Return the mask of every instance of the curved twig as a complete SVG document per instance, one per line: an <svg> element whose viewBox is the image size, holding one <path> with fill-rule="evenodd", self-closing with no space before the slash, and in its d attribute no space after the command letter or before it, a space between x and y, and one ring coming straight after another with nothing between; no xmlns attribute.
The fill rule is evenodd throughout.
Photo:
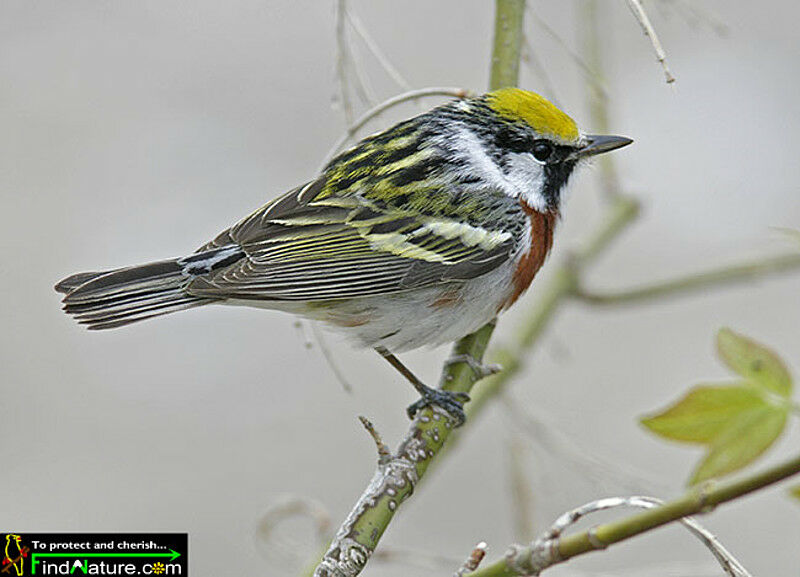
<svg viewBox="0 0 800 577"><path fill-rule="evenodd" d="M543 539L556 539L560 537L564 530L585 516L599 511L622 507L631 507L645 509L653 509L666 504L661 500L656 498L643 496L633 496L629 497L620 497L606 498L593 501L560 516L543 535ZM714 535L693 518L686 517L679 520L686 528L706 545L718 561L725 572L732 577L753 577L740 563L719 541Z"/></svg>
<svg viewBox="0 0 800 577"><path fill-rule="evenodd" d="M622 520L596 526L573 535L561 536L560 531L574 521L575 511L566 514L548 532L528 546L513 545L505 558L471 573L468 577L516 577L524 575L537 575L549 567L586 553L607 548L611 545L693 515L710 512L717 506L784 480L800 472L800 455L788 461L736 480L698 485L677 499L663 504L652 500L646 505L638 500L637 505L646 506L648 510ZM729 575L744 576L749 575L717 541L714 537L696 526L696 521L690 529L710 547L722 565L730 568ZM730 569L740 573L730 573Z"/></svg>
<svg viewBox="0 0 800 577"><path fill-rule="evenodd" d="M341 137L336 142L326 156L321 166L325 167L342 148L364 125L393 107L406 102L429 96L451 96L457 98L464 98L472 94L467 90L462 88L442 87L429 87L405 92L386 100L370 109L352 123Z"/></svg>
<svg viewBox="0 0 800 577"><path fill-rule="evenodd" d="M387 73L394 81L399 86L404 90L412 90L411 86L382 50L370 34L359 18L352 11L348 11L347 16L348 20L356 33L360 36L366 46L375 57Z"/></svg>

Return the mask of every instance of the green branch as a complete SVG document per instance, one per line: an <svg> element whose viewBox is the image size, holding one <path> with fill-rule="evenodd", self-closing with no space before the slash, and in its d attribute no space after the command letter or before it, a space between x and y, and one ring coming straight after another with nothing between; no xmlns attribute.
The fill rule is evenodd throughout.
<svg viewBox="0 0 800 577"><path fill-rule="evenodd" d="M494 38L491 63L491 71L489 89L493 90L505 87L517 86L518 82L521 49L523 37L523 27L525 8L525 0L496 0L496 8Z"/></svg>
<svg viewBox="0 0 800 577"><path fill-rule="evenodd" d="M800 267L800 254L789 254L721 268L709 271L684 276L650 285L627 290L606 293L591 291L579 286L574 296L591 304L606 305L630 304L652 300L658 298L676 296L723 284L752 280L769 275L797 271Z"/></svg>
<svg viewBox="0 0 800 577"><path fill-rule="evenodd" d="M514 554L469 574L464 577L513 577L537 574L546 568L586 553L602 549L635 536L689 516L709 512L719 505L781 481L800 472L800 455L786 462L737 480L717 483L709 482L694 488L679 498L663 505L629 517L625 519L597 526L591 529L561 538L544 538L536 541L529 546L515 548Z"/></svg>

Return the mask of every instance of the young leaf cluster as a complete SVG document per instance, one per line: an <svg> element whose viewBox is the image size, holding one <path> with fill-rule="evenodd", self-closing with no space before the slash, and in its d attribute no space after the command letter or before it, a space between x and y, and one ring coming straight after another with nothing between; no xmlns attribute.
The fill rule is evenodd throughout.
<svg viewBox="0 0 800 577"><path fill-rule="evenodd" d="M781 358L768 348L729 329L721 329L717 337L717 349L721 361L739 377L734 382L697 385L671 406L659 413L642 419L642 424L660 437L705 446L708 452L695 469L689 481L694 484L739 470L752 462L766 451L781 435L785 429L788 418L795 407L791 399L793 384L791 376Z"/></svg>

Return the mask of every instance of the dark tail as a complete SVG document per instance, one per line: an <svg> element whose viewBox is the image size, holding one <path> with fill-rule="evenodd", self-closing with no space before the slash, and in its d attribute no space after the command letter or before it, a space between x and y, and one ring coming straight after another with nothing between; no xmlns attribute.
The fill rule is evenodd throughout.
<svg viewBox="0 0 800 577"><path fill-rule="evenodd" d="M63 300L64 310L79 322L94 330L111 328L209 303L215 300L193 296L184 292L193 275L187 273L186 259L173 259L109 271L78 273L63 280L55 286L56 291L67 294Z"/></svg>

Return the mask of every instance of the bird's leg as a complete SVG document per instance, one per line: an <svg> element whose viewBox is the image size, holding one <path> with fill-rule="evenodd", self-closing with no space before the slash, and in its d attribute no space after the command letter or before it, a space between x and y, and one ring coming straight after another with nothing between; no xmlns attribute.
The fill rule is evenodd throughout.
<svg viewBox="0 0 800 577"><path fill-rule="evenodd" d="M502 370L502 365L492 363L488 364L482 364L469 353L452 355L444 362L446 368L454 364L465 363L473 372L477 380L496 374Z"/></svg>
<svg viewBox="0 0 800 577"><path fill-rule="evenodd" d="M407 408L408 417L413 419L418 411L428 406L438 406L452 416L456 423L456 427L460 426L466 421L463 404L469 400L469 394L462 392L455 392L432 388L426 385L409 370L396 356L384 347L376 347L375 350L408 380L420 394L421 398Z"/></svg>

